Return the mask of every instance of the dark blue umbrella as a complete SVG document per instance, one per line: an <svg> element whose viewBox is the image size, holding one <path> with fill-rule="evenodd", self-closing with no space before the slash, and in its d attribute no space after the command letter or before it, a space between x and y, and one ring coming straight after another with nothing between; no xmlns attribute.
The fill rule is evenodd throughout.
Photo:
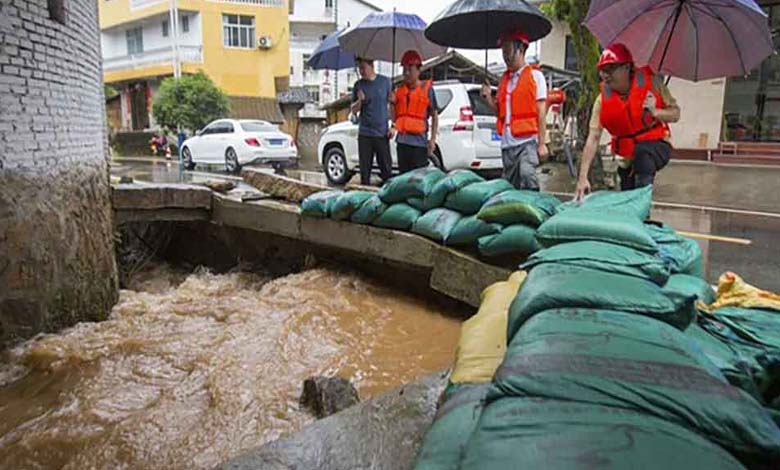
<svg viewBox="0 0 780 470"><path fill-rule="evenodd" d="M774 50L766 14L753 0L637 0L631 1L593 0L584 23L604 47L616 41L623 43L630 49L637 65L648 65L658 72L694 81L720 77L746 75Z"/></svg>
<svg viewBox="0 0 780 470"><path fill-rule="evenodd" d="M307 63L311 68L316 69L340 70L354 67L355 63L355 54L345 50L340 46L338 38L347 28L329 34L315 50Z"/></svg>

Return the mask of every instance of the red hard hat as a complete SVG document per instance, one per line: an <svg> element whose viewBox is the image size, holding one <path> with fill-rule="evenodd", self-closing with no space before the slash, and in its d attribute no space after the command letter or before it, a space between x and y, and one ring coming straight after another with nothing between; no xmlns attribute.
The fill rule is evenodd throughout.
<svg viewBox="0 0 780 470"><path fill-rule="evenodd" d="M520 30L510 30L503 33L499 39L498 46L502 46L505 42L518 41L523 42L527 47L530 43L528 35L524 32Z"/></svg>
<svg viewBox="0 0 780 470"><path fill-rule="evenodd" d="M634 61L631 53L625 45L621 43L613 43L602 52L597 67L600 71L605 66L611 64L618 64L631 63Z"/></svg>
<svg viewBox="0 0 780 470"><path fill-rule="evenodd" d="M407 50L403 55L401 61L401 66L410 66L414 65L418 66L418 67L422 65L422 58L419 53L415 50Z"/></svg>

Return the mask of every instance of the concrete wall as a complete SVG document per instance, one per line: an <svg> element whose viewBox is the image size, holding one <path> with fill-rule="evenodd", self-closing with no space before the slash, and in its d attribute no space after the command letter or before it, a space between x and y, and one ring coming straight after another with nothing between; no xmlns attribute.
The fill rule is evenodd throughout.
<svg viewBox="0 0 780 470"><path fill-rule="evenodd" d="M570 34L568 25L559 21L553 21L553 28L550 34L541 40L537 42L536 46L538 49L538 57L541 65L543 64L563 69L565 62L565 54L566 36Z"/></svg>
<svg viewBox="0 0 780 470"><path fill-rule="evenodd" d="M63 3L53 0L0 0L0 287L0 348L22 338L28 338L41 331L52 331L79 321L104 319L117 299L117 282L106 154L105 111L101 79L101 64L96 5L95 0L69 0L64 2L64 17L62 23L52 20L47 5Z"/></svg>
<svg viewBox="0 0 780 470"><path fill-rule="evenodd" d="M676 78L672 78L669 84L669 89L681 108L681 117L679 122L671 126L673 143L676 148L715 148L720 140L721 129L722 125L726 79L709 80L696 83Z"/></svg>

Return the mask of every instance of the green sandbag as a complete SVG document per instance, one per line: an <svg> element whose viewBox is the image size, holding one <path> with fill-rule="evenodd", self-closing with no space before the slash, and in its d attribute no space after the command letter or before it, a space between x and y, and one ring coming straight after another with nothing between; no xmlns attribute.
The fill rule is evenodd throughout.
<svg viewBox="0 0 780 470"><path fill-rule="evenodd" d="M406 200L406 203L412 207L421 211L421 212L425 212L426 210L423 198L410 198Z"/></svg>
<svg viewBox="0 0 780 470"><path fill-rule="evenodd" d="M548 247L563 243L588 240L599 241L621 245L654 254L658 251L658 245L649 235L640 221L632 216L620 214L592 212L584 210L566 211L551 218L540 226L537 233L537 238L542 246Z"/></svg>
<svg viewBox="0 0 780 470"><path fill-rule="evenodd" d="M378 195L375 194L364 202L359 209L352 213L350 220L355 223L364 224L371 224L386 210L388 206L382 202Z"/></svg>
<svg viewBox="0 0 780 470"><path fill-rule="evenodd" d="M735 347L735 343L726 339L717 333L717 329L728 328L713 320L700 317L685 330L685 334L695 343L724 376L730 384L741 389L757 399L763 400L757 384L757 380L754 376L754 371L759 367L752 356L744 356L740 350Z"/></svg>
<svg viewBox="0 0 780 470"><path fill-rule="evenodd" d="M305 198L301 203L301 214L309 217L326 218L330 215L330 211L334 203L343 193L343 191L337 190L328 190L315 193Z"/></svg>
<svg viewBox="0 0 780 470"><path fill-rule="evenodd" d="M481 414L479 425L472 435L460 468L464 470L498 470L515 469L556 470L588 469L619 470L629 469L686 470L698 469L739 470L744 468L731 454L703 437L681 426L635 411L574 402L534 398L507 397L490 403Z"/></svg>
<svg viewBox="0 0 780 470"><path fill-rule="evenodd" d="M682 274L675 274L670 276L667 283L662 287L665 294L671 297L675 296L679 298L688 298L692 297L703 302L707 305L712 304L716 299L716 294L712 287L703 279L698 277Z"/></svg>
<svg viewBox="0 0 780 470"><path fill-rule="evenodd" d="M564 243L537 252L521 265L521 269L530 270L537 266L547 264L558 264L584 267L611 273L637 277L649 280L659 285L664 285L667 281L670 274L666 263L658 257L632 248L596 241L582 241L580 242Z"/></svg>
<svg viewBox="0 0 780 470"><path fill-rule="evenodd" d="M540 313L526 323L508 346L505 360L496 372L490 395L534 397L588 404L643 413L687 428L707 438L745 461L766 464L780 460L780 431L758 402L747 394L731 385L685 334L663 323L641 315L595 310L564 309Z"/></svg>
<svg viewBox="0 0 780 470"><path fill-rule="evenodd" d="M449 396L437 412L434 422L428 430L420 448L414 466L415 470L457 470L473 431L476 427L484 404L484 398L490 386L490 383L477 385L458 385L454 392L450 392L451 383L444 395Z"/></svg>
<svg viewBox="0 0 780 470"><path fill-rule="evenodd" d="M503 228L497 224L490 224L478 219L477 216L470 216L461 218L449 234L445 240L445 244L451 246L472 246L477 244L480 238L498 233Z"/></svg>
<svg viewBox="0 0 780 470"><path fill-rule="evenodd" d="M403 202L411 198L423 198L431 191L435 184L446 175L440 169L433 167L426 167L413 170L409 172L401 174L392 178L383 185L379 192L379 196L383 202L390 204Z"/></svg>
<svg viewBox="0 0 780 470"><path fill-rule="evenodd" d="M460 213L442 208L439 208L431 210L418 218L414 223L411 230L412 232L426 237L441 243L447 238L454 227L462 217Z"/></svg>
<svg viewBox="0 0 780 470"><path fill-rule="evenodd" d="M335 220L346 220L368 200L376 194L369 191L349 191L340 195L333 203L330 212L330 217Z"/></svg>
<svg viewBox="0 0 780 470"><path fill-rule="evenodd" d="M535 237L535 230L531 227L519 224L503 228L498 234L481 237L478 241L478 250L481 255L487 257L493 257L503 255L519 255L524 256L535 252L540 249Z"/></svg>
<svg viewBox="0 0 780 470"><path fill-rule="evenodd" d="M437 182L432 189L426 196L424 202L425 209L428 210L439 207L442 207L448 195L470 184L485 181L483 178L470 170L462 169L449 172L446 176Z"/></svg>
<svg viewBox="0 0 780 470"><path fill-rule="evenodd" d="M542 311L559 308L599 308L624 312L655 318L683 330L693 321L693 299L682 300L668 298L657 284L645 279L600 271L581 267L556 264L546 264L534 268L527 277L510 307L507 334L509 339L513 338L520 328L535 315Z"/></svg>
<svg viewBox="0 0 780 470"><path fill-rule="evenodd" d="M603 213L607 212L613 214L620 213L632 216L642 221L648 219L651 211L653 189L651 185L645 187L627 191L597 191L585 197L583 201L579 202L575 201L570 201L558 206L558 212L568 211L573 209L580 210L589 210Z"/></svg>
<svg viewBox="0 0 780 470"><path fill-rule="evenodd" d="M522 224L537 227L556 213L556 208L561 202L554 196L536 191L520 190L509 190L496 195L489 199L482 207L477 215L480 219L490 223L498 223L503 225Z"/></svg>
<svg viewBox="0 0 780 470"><path fill-rule="evenodd" d="M704 277L703 262L703 258L701 249L699 245L695 240L681 236L672 228L665 226L660 227L652 224L646 224L645 228L653 239L659 245L659 255L667 261L673 274L686 274L699 277Z"/></svg>
<svg viewBox="0 0 780 470"><path fill-rule="evenodd" d="M459 189L448 195L443 206L449 209L457 211L464 215L472 215L478 213L484 203L497 194L514 189L511 183L503 179L494 180L470 184Z"/></svg>
<svg viewBox="0 0 780 470"><path fill-rule="evenodd" d="M398 203L388 207L372 224L379 227L405 231L410 230L415 221L420 217L421 213L420 211L404 203Z"/></svg>

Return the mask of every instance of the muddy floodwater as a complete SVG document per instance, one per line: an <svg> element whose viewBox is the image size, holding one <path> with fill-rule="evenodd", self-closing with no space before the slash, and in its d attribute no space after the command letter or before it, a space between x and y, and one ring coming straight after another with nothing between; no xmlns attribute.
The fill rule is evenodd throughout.
<svg viewBox="0 0 780 470"><path fill-rule="evenodd" d="M211 468L246 449L295 431L314 419L297 405L303 379L313 375L336 375L352 379L364 399L451 364L459 332L459 321L444 314L442 305L409 296L353 273L327 269L314 269L272 280L256 274L177 273L164 266L138 276L105 322L80 324L59 334L40 337L6 353L0 372L0 468L137 469Z"/></svg>

